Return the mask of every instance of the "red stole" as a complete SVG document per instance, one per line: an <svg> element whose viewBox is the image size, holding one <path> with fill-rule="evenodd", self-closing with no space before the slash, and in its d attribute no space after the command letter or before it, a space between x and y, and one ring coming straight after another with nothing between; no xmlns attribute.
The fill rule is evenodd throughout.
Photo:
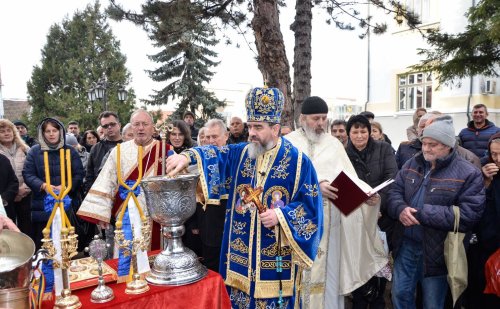
<svg viewBox="0 0 500 309"><path fill-rule="evenodd" d="M142 174L144 176L149 169L154 169L153 176L162 175L161 145L160 141L155 140L154 143L148 152L143 152L142 165L143 170ZM160 249L161 239L161 225L153 221L152 233L151 238L151 250L156 250ZM117 216L123 201L120 197L117 190L112 210L112 214L116 217ZM130 173L124 177L124 181L129 180L136 180L139 172L138 165L137 165L130 171L126 171ZM171 148L167 143L165 147L166 148L165 152L166 156Z"/></svg>

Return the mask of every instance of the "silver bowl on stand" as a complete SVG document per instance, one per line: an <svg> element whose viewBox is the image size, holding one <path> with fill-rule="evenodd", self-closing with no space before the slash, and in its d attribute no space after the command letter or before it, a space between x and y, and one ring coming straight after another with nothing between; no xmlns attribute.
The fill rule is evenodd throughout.
<svg viewBox="0 0 500 309"><path fill-rule="evenodd" d="M162 252L156 256L149 275L145 279L150 283L156 285L185 285L199 281L207 275L207 268L201 264L197 256L191 249L184 247L181 238L185 231L184 222L192 216L196 210L196 199L195 194L199 175L189 174L184 174L174 178L170 178L163 176L149 177L142 180L140 184L145 197L148 211L151 218L162 226L162 233L165 240L165 244Z"/></svg>

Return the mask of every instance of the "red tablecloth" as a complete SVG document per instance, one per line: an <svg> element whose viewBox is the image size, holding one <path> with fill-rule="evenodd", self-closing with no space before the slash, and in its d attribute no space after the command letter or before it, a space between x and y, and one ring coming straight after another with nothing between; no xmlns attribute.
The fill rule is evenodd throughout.
<svg viewBox="0 0 500 309"><path fill-rule="evenodd" d="M90 294L95 287L91 287L80 290L73 291L72 294L77 295L82 303L82 308L124 308L129 309L138 308L142 309L165 308L210 308L231 308L231 304L222 278L219 274L209 270L207 276L203 279L195 283L183 286L160 286L150 285L150 290L142 294L136 295L125 294L126 283L112 283L107 285L113 289L115 297L112 301L102 304L95 304L90 301ZM53 301L47 301L43 303L42 308L52 308L54 304ZM106 261L111 267L116 268L116 260Z"/></svg>

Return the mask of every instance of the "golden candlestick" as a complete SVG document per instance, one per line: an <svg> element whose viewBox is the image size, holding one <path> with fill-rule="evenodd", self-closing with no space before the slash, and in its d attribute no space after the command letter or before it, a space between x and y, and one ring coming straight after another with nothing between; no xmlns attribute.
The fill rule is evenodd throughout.
<svg viewBox="0 0 500 309"><path fill-rule="evenodd" d="M76 309L81 307L81 303L76 295L71 295L71 291L68 279L68 270L71 260L77 253L78 241L75 229L71 224L64 210L64 205L63 200L71 190L72 186L71 159L71 154L69 149L60 149L61 187L59 194L55 195L50 182L50 175L48 159L48 153L44 151L44 162L46 186L47 191L56 201L46 226L43 230L42 248L46 249L48 253L47 258L53 261L53 269L61 268L62 272L63 288L60 296L57 296L54 307L57 308ZM60 248L61 260L59 261L55 256L57 251L50 236L51 227L58 208L60 210L61 222ZM68 178L68 183L66 186L66 173Z"/></svg>
<svg viewBox="0 0 500 309"><path fill-rule="evenodd" d="M118 245L119 249L122 250L124 255L127 256L131 255L132 265L132 281L128 282L125 293L130 294L140 294L149 290L149 287L146 281L140 278L137 265L137 255L138 251L147 251L151 237L151 230L149 222L141 208L136 196L133 192L142 180L142 160L143 150L142 146L138 146L138 167L139 171L137 179L132 187L128 186L123 180L121 175L120 144L117 144L117 176L119 184L129 191L122 205L116 222L115 237L115 241ZM128 205L130 198L132 198L141 218L141 233L142 237L135 237L133 226L132 229L132 240L127 240L122 229L123 225L123 217Z"/></svg>
<svg viewBox="0 0 500 309"><path fill-rule="evenodd" d="M173 128L173 124L168 124L167 122L163 122L160 126L154 128L160 132L161 139L162 155L162 176L165 176L166 155L165 150L166 152L166 143L167 133L172 132L174 127Z"/></svg>

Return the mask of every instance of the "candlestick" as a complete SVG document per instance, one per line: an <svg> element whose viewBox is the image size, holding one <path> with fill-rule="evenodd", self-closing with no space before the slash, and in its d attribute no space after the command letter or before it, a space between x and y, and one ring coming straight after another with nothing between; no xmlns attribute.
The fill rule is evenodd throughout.
<svg viewBox="0 0 500 309"><path fill-rule="evenodd" d="M70 191L72 187L71 156L70 150L66 148L66 152L61 148L59 152L60 158L61 188L58 195L55 194L51 186L49 164L47 151L44 152L44 165L46 185L46 190L56 201L46 226L43 230L42 248L48 250L47 258L53 261L53 269L61 268L63 288L61 295L56 298L54 308L76 309L81 307L81 303L76 295L71 295L68 273L68 269L70 266L71 258L77 254L78 241L75 229L71 224L64 210L64 199ZM60 211L61 222L60 239L60 248L56 248L50 236L51 228L55 216L58 210ZM61 261L55 255L59 252L61 256ZM68 178L68 183L66 186L66 173Z"/></svg>
<svg viewBox="0 0 500 309"><path fill-rule="evenodd" d="M141 279L138 273L137 262L137 255L138 251L146 251L148 247L151 237L151 232L149 222L144 213L133 191L137 188L142 179L143 173L142 169L143 151L142 146L138 146L138 176L136 182L131 187L123 181L121 173L121 159L120 144L117 144L117 173L118 183L126 189L128 193L121 207L116 223L115 236L115 240L118 246L125 256L131 255L132 263L132 281L128 282L125 293L130 294L140 294L150 290L145 280ZM127 240L122 229L123 225L123 217L127 208L130 197L134 201L134 205L138 211L141 221L141 233L142 237L136 237L134 234L134 229L132 226L132 240Z"/></svg>
<svg viewBox="0 0 500 309"><path fill-rule="evenodd" d="M161 163L162 161L162 176L165 176L166 169L165 164L166 166L166 143L167 133L172 132L173 130L173 126L172 124L168 124L164 121L159 127L155 127L160 133L161 138L162 156Z"/></svg>

